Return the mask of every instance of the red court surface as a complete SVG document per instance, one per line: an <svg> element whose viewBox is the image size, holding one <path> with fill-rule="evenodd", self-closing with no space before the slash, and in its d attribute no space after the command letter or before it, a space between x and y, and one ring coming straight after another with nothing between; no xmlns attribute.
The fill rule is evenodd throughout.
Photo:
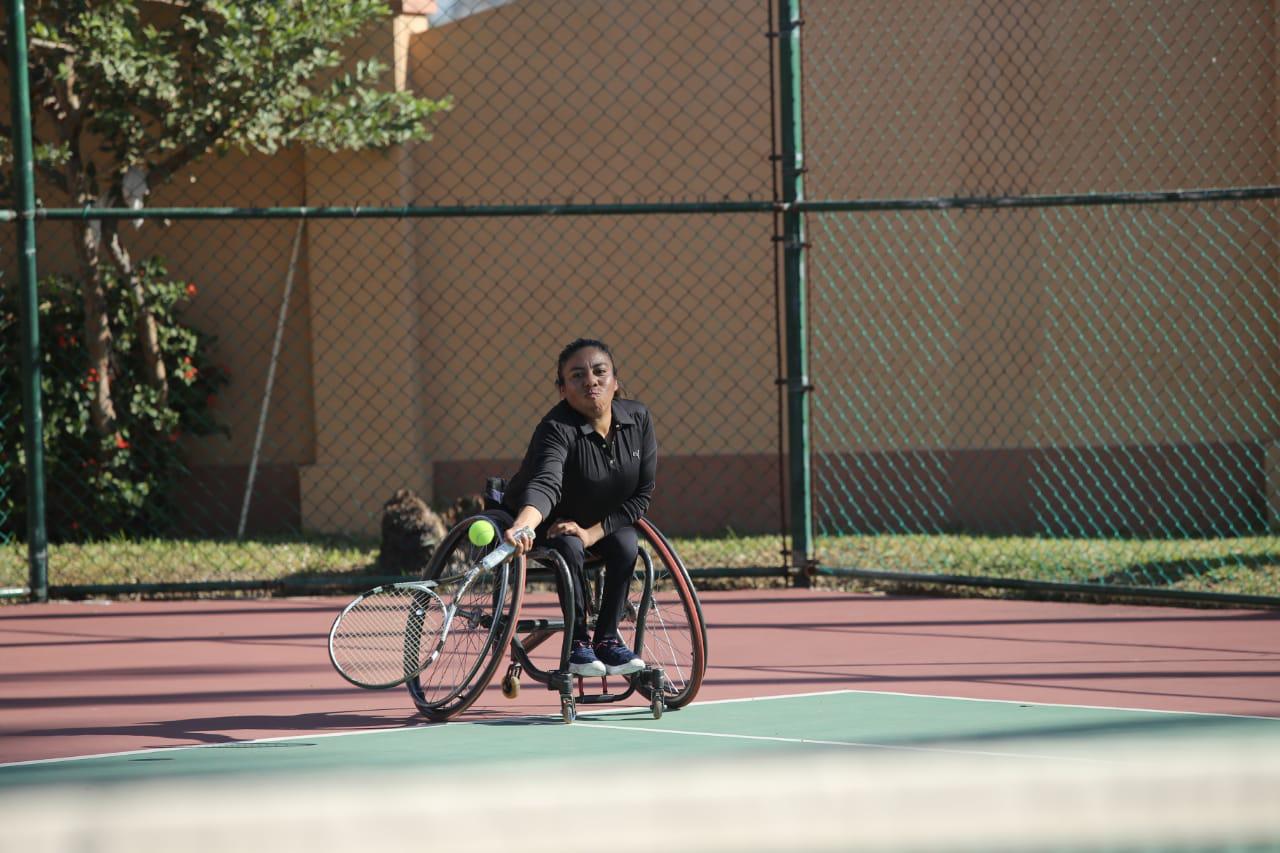
<svg viewBox="0 0 1280 853"><path fill-rule="evenodd" d="M709 667L698 701L847 690L860 690L1058 704L1280 717L1280 616L1277 612L858 595L813 590L711 591L701 594L709 633ZM404 688L370 692L350 686L331 669L326 652L327 629L347 598L25 604L0 608L0 763L253 739L421 725ZM527 678L516 702L503 699L495 684L461 720L496 714L558 713L555 696ZM528 600L525 614L552 609L547 595Z"/></svg>

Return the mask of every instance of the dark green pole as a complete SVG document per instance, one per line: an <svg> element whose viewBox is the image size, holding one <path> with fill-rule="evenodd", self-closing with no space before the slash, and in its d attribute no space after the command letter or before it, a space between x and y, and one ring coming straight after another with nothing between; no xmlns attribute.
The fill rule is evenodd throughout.
<svg viewBox="0 0 1280 853"><path fill-rule="evenodd" d="M13 132L14 171L13 180L16 210L20 295L21 361L22 365L27 504L27 534L30 596L37 601L48 601L48 547L45 520L45 495L41 381L36 273L35 193L25 14L24 0L9 0L8 7L10 55L11 105Z"/></svg>
<svg viewBox="0 0 1280 853"><path fill-rule="evenodd" d="M792 564L798 584L807 585L808 571L813 561L813 514L812 509L808 358L805 252L806 246L804 216L793 204L804 200L804 158L802 122L801 33L802 26L800 0L778 0L781 167L783 262L786 333L788 460Z"/></svg>

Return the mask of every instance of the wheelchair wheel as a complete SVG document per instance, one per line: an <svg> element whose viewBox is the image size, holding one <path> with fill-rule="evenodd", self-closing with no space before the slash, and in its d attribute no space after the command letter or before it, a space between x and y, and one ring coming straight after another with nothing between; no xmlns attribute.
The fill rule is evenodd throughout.
<svg viewBox="0 0 1280 853"><path fill-rule="evenodd" d="M434 662L406 684L415 705L422 714L433 721L447 720L467 709L488 686L503 659L515 629L524 588L526 562L522 556L508 560L491 572L482 572L456 602L457 612L453 619L443 648ZM457 593L457 584L450 584L447 579L462 576L484 556L502 543L500 536L484 547L472 545L468 535L471 525L484 517L502 531L508 524L507 520L491 516L473 516L456 525L441 542L424 572L423 579L442 582L437 590L447 607Z"/></svg>
<svg viewBox="0 0 1280 853"><path fill-rule="evenodd" d="M706 668L707 640L700 604L687 570L663 535L646 519L641 518L635 525L641 545L652 557L655 577L653 592L649 602L643 602L643 584L637 581L632 584L621 626L624 637L649 666L661 666L666 676L661 704L670 709L680 708L692 700L700 688ZM636 685L637 690L653 703L655 698L653 688L640 680Z"/></svg>

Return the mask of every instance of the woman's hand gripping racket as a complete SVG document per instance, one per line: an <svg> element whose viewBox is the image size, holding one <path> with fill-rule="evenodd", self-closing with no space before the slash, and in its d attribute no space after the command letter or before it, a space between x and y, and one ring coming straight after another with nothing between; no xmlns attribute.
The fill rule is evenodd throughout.
<svg viewBox="0 0 1280 853"><path fill-rule="evenodd" d="M329 651L331 662L340 675L357 686L374 689L394 687L421 673L438 657L447 639L451 625L459 610L458 603L482 572L495 570L517 550L514 545L504 542L461 575L434 580L404 582L376 587L362 594L345 607L335 620L329 635ZM447 607L435 590L457 584ZM515 533L516 538L534 536L531 530L525 528Z"/></svg>

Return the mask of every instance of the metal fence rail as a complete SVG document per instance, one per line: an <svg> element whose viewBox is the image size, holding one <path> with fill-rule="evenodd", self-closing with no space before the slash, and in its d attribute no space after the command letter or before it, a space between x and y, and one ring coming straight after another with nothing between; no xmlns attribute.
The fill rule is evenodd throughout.
<svg viewBox="0 0 1280 853"><path fill-rule="evenodd" d="M459 0L439 5L404 0L339 44L344 70L317 70L326 85L380 61L380 89L426 100L431 137L384 144L231 145L164 174L162 153L108 174L90 195L49 165L36 169L39 208L25 214L13 184L4 218L38 233L39 372L21 364L25 276L10 263L0 295L2 588L34 591L46 534L54 593L233 590L325 581L361 585L378 572L388 503L408 489L445 517L467 509L487 475L513 473L538 416L555 402L554 353L580 334L610 341L626 391L656 412L662 455L653 519L687 544L695 570L804 578L824 574L1280 602L1280 586L1280 161L1275 156L1280 10L1260 1L1210 11L1197 4L919 3L892 5L803 0L632 3ZM26 465L17 389L42 394L43 467ZM54 103L45 38L32 48L34 105ZM31 125L14 113L12 137L34 127L39 156L55 117ZM37 472L48 497L35 514L26 486ZM267 68L311 56L294 45ZM88 343L106 334L109 358Z"/></svg>

